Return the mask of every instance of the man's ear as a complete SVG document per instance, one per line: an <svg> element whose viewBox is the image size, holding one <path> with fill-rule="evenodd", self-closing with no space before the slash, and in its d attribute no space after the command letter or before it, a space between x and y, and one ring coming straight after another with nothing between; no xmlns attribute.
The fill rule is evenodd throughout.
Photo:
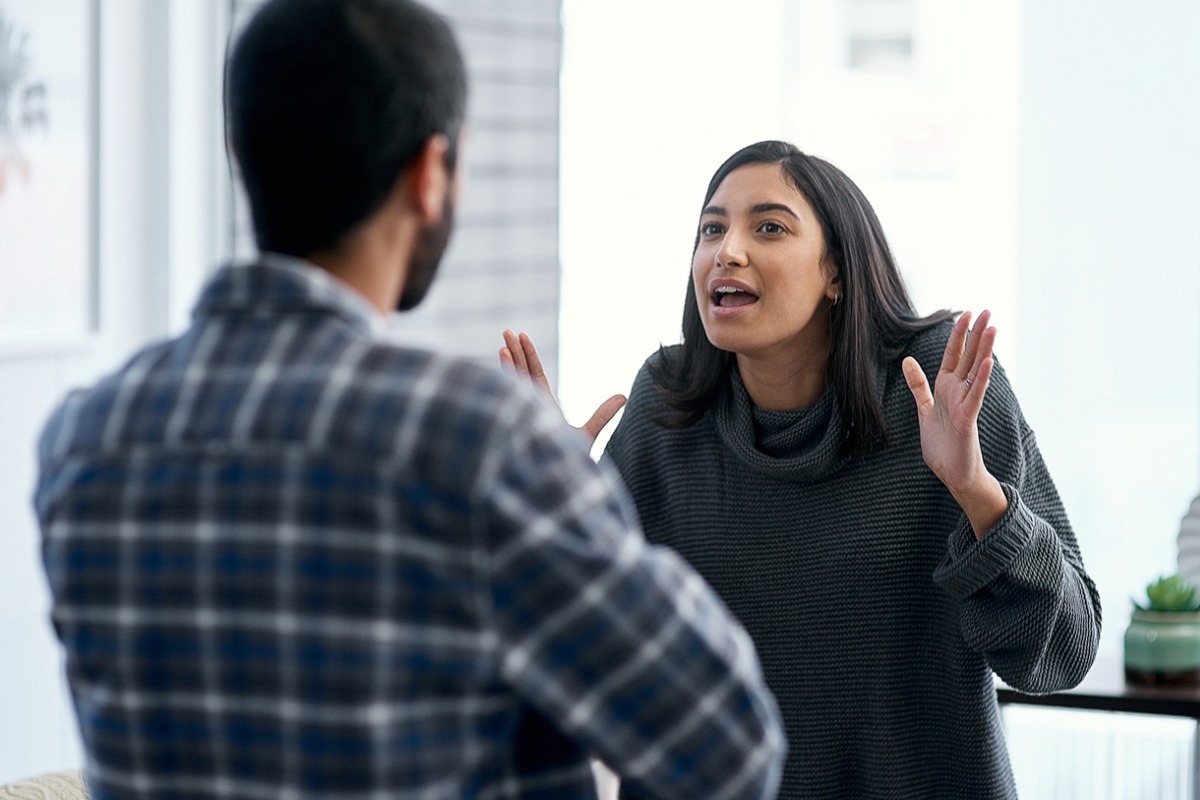
<svg viewBox="0 0 1200 800"><path fill-rule="evenodd" d="M437 133L429 137L410 165L406 178L409 197L423 224L428 226L440 222L445 207L447 195L453 190L454 178L446 166L446 157L450 144L449 138L444 134Z"/></svg>

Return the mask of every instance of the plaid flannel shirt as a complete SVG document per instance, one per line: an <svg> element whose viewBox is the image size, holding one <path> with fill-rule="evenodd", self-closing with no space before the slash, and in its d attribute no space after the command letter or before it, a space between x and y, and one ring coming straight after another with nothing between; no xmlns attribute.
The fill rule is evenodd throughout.
<svg viewBox="0 0 1200 800"><path fill-rule="evenodd" d="M646 546L622 488L589 458L586 445L531 388L483 366L398 346L377 336L380 319L362 298L319 269L300 261L270 255L255 265L223 268L206 288L186 334L143 350L114 375L65 399L42 432L36 504L53 602L52 620L66 651L68 679L87 754L93 798L594 798L589 755L603 759L642 793L664 798L773 797L785 746L773 699L764 687L752 644L703 581L672 552Z"/></svg>

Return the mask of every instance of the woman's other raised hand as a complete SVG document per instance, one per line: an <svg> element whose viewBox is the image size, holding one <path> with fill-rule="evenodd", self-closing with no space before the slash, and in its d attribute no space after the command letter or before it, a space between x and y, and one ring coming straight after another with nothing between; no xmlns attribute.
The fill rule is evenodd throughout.
<svg viewBox="0 0 1200 800"><path fill-rule="evenodd" d="M499 359L502 366L527 379L543 391L557 404L543 366L532 339L524 332L518 334L506 329L503 333L505 344L499 351ZM576 428L586 436L589 442L594 442L599 434L625 404L626 396L618 394L605 400L582 427Z"/></svg>
<svg viewBox="0 0 1200 800"><path fill-rule="evenodd" d="M967 515L977 539L981 539L1006 511L1008 502L1001 486L984 464L979 439L977 422L994 364L992 353L997 330L988 326L991 314L984 310L972 328L970 311L962 314L954 325L932 391L921 367L913 357L906 357L902 365L907 383L916 401L923 459L951 493Z"/></svg>

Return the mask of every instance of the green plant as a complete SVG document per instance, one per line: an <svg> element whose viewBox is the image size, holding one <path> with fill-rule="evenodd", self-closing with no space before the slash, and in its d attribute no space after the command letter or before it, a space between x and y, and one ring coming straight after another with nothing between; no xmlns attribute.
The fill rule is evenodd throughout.
<svg viewBox="0 0 1200 800"><path fill-rule="evenodd" d="M1163 576L1147 586L1146 594L1149 601L1148 607L1143 607L1135 601L1134 605L1139 609L1160 612L1188 612L1200 610L1200 597L1197 587L1177 573L1167 576Z"/></svg>

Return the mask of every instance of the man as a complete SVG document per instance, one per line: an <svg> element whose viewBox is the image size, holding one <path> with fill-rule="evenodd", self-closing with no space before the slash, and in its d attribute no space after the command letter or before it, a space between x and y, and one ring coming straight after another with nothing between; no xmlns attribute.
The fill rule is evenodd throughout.
<svg viewBox="0 0 1200 800"><path fill-rule="evenodd" d="M261 259L220 271L203 292L187 333L142 351L117 373L66 399L43 431L36 501L54 607L95 798L594 798L589 758L601 758L638 791L663 799L773 797L784 747L775 703L763 687L753 646L704 583L673 554L646 546L622 490L590 460L584 440L530 389L493 370L386 342L376 335L387 314L421 302L448 239L458 187L456 153L466 96L464 66L450 30L436 15L408 0L272 0L253 19L234 48L227 71L228 129L249 197Z"/></svg>

